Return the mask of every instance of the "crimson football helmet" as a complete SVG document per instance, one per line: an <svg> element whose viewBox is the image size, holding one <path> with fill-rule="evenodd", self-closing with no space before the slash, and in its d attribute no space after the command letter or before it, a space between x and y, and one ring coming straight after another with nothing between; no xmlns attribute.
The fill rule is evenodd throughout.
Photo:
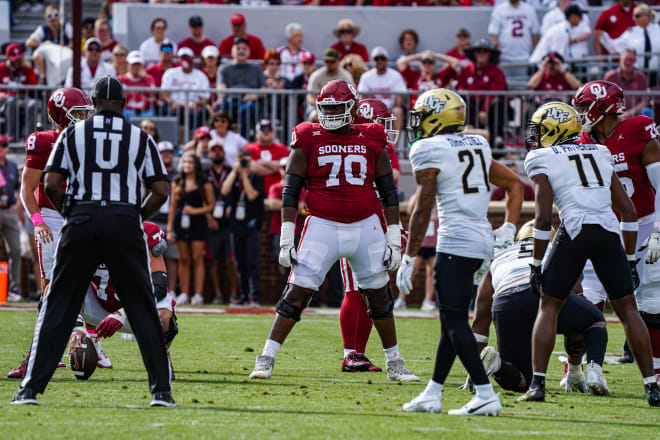
<svg viewBox="0 0 660 440"><path fill-rule="evenodd" d="M399 135L399 130L393 130L393 124L396 118L382 101L375 99L363 99L358 102L356 117L354 123L358 124L369 123L378 123L384 126L389 143L396 145Z"/></svg>
<svg viewBox="0 0 660 440"><path fill-rule="evenodd" d="M352 123L354 119L357 108L357 92L352 84L344 80L332 80L322 87L318 95L316 103L319 122L322 127L327 130L336 130Z"/></svg>
<svg viewBox="0 0 660 440"><path fill-rule="evenodd" d="M91 100L87 94L79 89L75 88L60 88L51 95L48 101L48 115L51 122L62 128L66 128L70 123L74 123L87 118L95 111Z"/></svg>
<svg viewBox="0 0 660 440"><path fill-rule="evenodd" d="M157 257L164 254L166 252L168 245L165 239L165 235L163 230L157 225L151 222L144 221L142 224L147 237L147 246L151 251L153 255Z"/></svg>
<svg viewBox="0 0 660 440"><path fill-rule="evenodd" d="M577 90L572 102L573 107L576 109L582 120L582 127L585 132L590 133L593 126L601 120L606 114L621 114L625 109L623 91L621 87L612 82L601 80L588 82Z"/></svg>

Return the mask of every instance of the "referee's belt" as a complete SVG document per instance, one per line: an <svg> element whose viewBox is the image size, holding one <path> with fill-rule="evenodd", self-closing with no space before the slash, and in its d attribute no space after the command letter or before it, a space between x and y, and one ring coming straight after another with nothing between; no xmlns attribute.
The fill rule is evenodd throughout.
<svg viewBox="0 0 660 440"><path fill-rule="evenodd" d="M74 207L79 206L85 206L106 207L117 206L134 208L136 209L139 207L135 204L127 203L126 202L110 201L102 200L98 201L78 200L74 200Z"/></svg>

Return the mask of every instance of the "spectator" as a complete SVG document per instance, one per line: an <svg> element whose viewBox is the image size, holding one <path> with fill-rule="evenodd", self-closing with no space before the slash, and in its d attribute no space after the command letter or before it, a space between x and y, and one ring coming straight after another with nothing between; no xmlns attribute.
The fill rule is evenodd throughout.
<svg viewBox="0 0 660 440"><path fill-rule="evenodd" d="M196 128L193 140L189 141L184 147L183 152L193 152L200 159L202 170L206 173L210 165L209 152L209 146L211 139L210 130L208 126L201 126Z"/></svg>
<svg viewBox="0 0 660 440"><path fill-rule="evenodd" d="M611 39L616 39L622 35L627 29L635 25L633 18L633 12L635 5L632 0L618 0L616 4L601 12L595 24L593 42L596 55L602 55L610 53L602 46L601 37L605 34Z"/></svg>
<svg viewBox="0 0 660 440"><path fill-rule="evenodd" d="M540 33L543 37L552 26L565 21L565 11L571 4L573 0L557 0L556 6L545 13L542 19L540 29Z"/></svg>
<svg viewBox="0 0 660 440"><path fill-rule="evenodd" d="M614 83L618 85L625 91L648 91L648 83L647 76L635 67L638 60L634 49L624 49L619 58L619 67L606 73L603 79ZM641 114L652 117L652 113L647 96L633 96L629 94L625 94L625 105L626 109L623 114L623 119L627 119L636 115Z"/></svg>
<svg viewBox="0 0 660 440"><path fill-rule="evenodd" d="M265 49L261 40L257 37L246 32L246 21L244 16L240 13L236 13L231 16L230 20L232 28L232 34L221 41L219 45L219 49L221 57L234 58L233 49L236 39L246 40L249 47L249 59L259 60L263 60L265 53Z"/></svg>
<svg viewBox="0 0 660 440"><path fill-rule="evenodd" d="M126 47L117 43L112 52L112 64L114 69L117 76L124 75L128 72L128 66L127 59L128 51Z"/></svg>
<svg viewBox="0 0 660 440"><path fill-rule="evenodd" d="M368 61L368 52L366 46L353 40L360 33L360 27L355 25L351 19L346 18L339 21L336 29L333 31L335 36L340 40L329 47L338 51L340 59L349 54L356 54L362 57L364 61Z"/></svg>
<svg viewBox="0 0 660 440"><path fill-rule="evenodd" d="M488 32L495 47L500 49L503 62L512 63L527 63L529 57L539 38L539 23L535 9L531 6L518 0L509 0L496 6L493 10L488 28ZM507 69L507 75L526 76L527 67L513 67Z"/></svg>
<svg viewBox="0 0 660 440"><path fill-rule="evenodd" d="M40 82L44 83L54 88L59 87L65 80L67 71L72 66L73 53L72 49L68 47L53 43L49 41L44 41L37 49L32 52L32 59L35 67L38 71L40 76Z"/></svg>
<svg viewBox="0 0 660 440"><path fill-rule="evenodd" d="M91 17L85 17L82 22L82 32L81 47L81 51L84 52L85 45L87 39L95 37L94 27L95 29L95 18Z"/></svg>
<svg viewBox="0 0 660 440"><path fill-rule="evenodd" d="M152 136L157 143L161 143L160 135L156 123L151 119L143 119L140 123L140 129L146 133Z"/></svg>
<svg viewBox="0 0 660 440"><path fill-rule="evenodd" d="M166 41L168 41L165 36L167 28L167 21L163 18L158 17L152 20L150 28L152 36L147 39L140 44L139 50L144 60L146 66L150 66L160 61L160 56L161 44ZM173 51L176 52L177 48L175 44L173 44Z"/></svg>
<svg viewBox="0 0 660 440"><path fill-rule="evenodd" d="M396 63L405 81L409 90L422 92L436 88L448 87L448 83L452 78L454 69L458 68L459 64L459 60L447 55L433 53L432 51L425 51L420 54L416 54L400 58ZM450 65L452 69L444 69L439 72L436 69L436 58ZM421 61L421 73L410 68L410 63ZM416 101L417 95L410 96L410 108L413 107Z"/></svg>
<svg viewBox="0 0 660 440"><path fill-rule="evenodd" d="M301 66L298 70L302 71L287 84L289 89L302 90L306 90L311 75L314 71L316 67L316 61L315 56L312 52L306 51L301 54Z"/></svg>
<svg viewBox="0 0 660 440"><path fill-rule="evenodd" d="M359 84L359 81L362 75L369 70L368 66L366 65L361 56L354 54L347 54L340 62L340 67L347 71L352 77L354 84Z"/></svg>
<svg viewBox="0 0 660 440"><path fill-rule="evenodd" d="M233 60L231 64L225 65L220 69L220 78L218 88L223 89L242 88L257 89L264 88L266 84L264 74L258 66L248 63L250 49L248 40L240 37L236 37L233 45L232 52ZM227 94L222 101L222 109L239 115L239 129L242 136L246 138L249 130L254 124L256 113L256 103L257 95L253 93L241 95Z"/></svg>
<svg viewBox="0 0 660 440"><path fill-rule="evenodd" d="M405 96L401 95L392 95L380 92L406 92L407 88L404 79L398 71L388 67L389 57L387 50L384 47L378 46L371 51L371 57L375 67L369 70L362 75L359 82L357 90L361 93L366 93L372 98L378 99L386 104L396 118L395 125L395 130L401 130L405 121L403 104Z"/></svg>
<svg viewBox="0 0 660 440"><path fill-rule="evenodd" d="M266 88L271 89L284 89L288 80L281 75L281 58L279 53L274 49L268 49L264 57L263 68L265 80Z"/></svg>
<svg viewBox="0 0 660 440"><path fill-rule="evenodd" d="M373 0L373 6L386 6L390 7L395 6L407 6L405 7L414 6L434 6L438 0ZM455 4L456 7L459 4Z"/></svg>
<svg viewBox="0 0 660 440"><path fill-rule="evenodd" d="M231 130L231 120L228 112L224 110L221 110L212 114L210 127L211 129L210 133L213 140L221 140L223 147L225 160L227 164L233 164L236 160L238 155L238 151L248 144L248 141L240 135Z"/></svg>
<svg viewBox="0 0 660 440"><path fill-rule="evenodd" d="M541 68L534 73L530 78L527 84L527 88L531 90L544 91L557 91L576 90L581 84L577 78L564 68L563 57L558 52L551 52L542 59ZM537 102L540 105L547 102L554 101L565 101L565 95L555 95L549 94L541 97Z"/></svg>
<svg viewBox="0 0 660 440"><path fill-rule="evenodd" d="M287 39L287 44L278 48L277 51L279 53L281 62L280 75L290 81L302 73L301 59L306 50L302 46L303 39L302 26L298 23L293 22L288 24L285 28L285 35Z"/></svg>
<svg viewBox="0 0 660 440"><path fill-rule="evenodd" d="M339 66L339 61L340 57L339 53L336 49L330 48L324 52L323 61L324 59L324 67L322 67L317 70L311 75L307 89L310 92L307 96L308 109L306 116L308 117L311 110L315 109L317 92L328 82L335 79L343 79L353 84L353 79L350 73Z"/></svg>
<svg viewBox="0 0 660 440"><path fill-rule="evenodd" d="M264 217L264 182L263 177L250 171L251 154L250 150L244 148L239 153L239 157L232 170L222 185L221 194L230 197L231 203L230 219L235 248L238 271L240 275L240 297L231 301L233 305L248 304L252 306L259 306L259 233Z"/></svg>
<svg viewBox="0 0 660 440"><path fill-rule="evenodd" d="M634 8L634 16L635 26L628 29L624 33L617 41L622 40L624 49L630 48L635 50L637 54L653 53L653 55L640 55L637 59L635 68L649 72L650 86L653 87L660 85L658 81L658 71L660 68L660 26L655 21L655 12L647 4L640 4Z"/></svg>
<svg viewBox="0 0 660 440"><path fill-rule="evenodd" d="M114 47L119 43L111 38L111 30L109 20L105 18L100 18L95 21L95 37L100 41L101 45L101 58L103 62L110 63L112 60L112 52ZM87 47L84 48L87 50Z"/></svg>
<svg viewBox="0 0 660 440"><path fill-rule="evenodd" d="M446 52L446 56L447 55L460 60L460 65L463 66L469 63L469 60L465 54L465 50L471 46L471 35L469 31L465 28L460 28L456 34L456 46Z"/></svg>
<svg viewBox="0 0 660 440"><path fill-rule="evenodd" d="M207 76L201 71L193 67L193 62L194 56L193 51L188 47L184 46L179 48L177 55L180 59L181 65L177 67L172 67L165 72L162 79L162 88L189 89L193 91L189 92L161 92L161 98L167 105L171 113L179 114L180 118L180 123L183 123L184 114L184 110L187 105L190 112L190 124L194 127L202 124L206 101L210 98L210 94L207 90L210 86Z"/></svg>
<svg viewBox="0 0 660 440"><path fill-rule="evenodd" d="M417 33L414 29L405 29L400 33L398 41L401 52L399 58L411 55L417 53L417 48L419 41L419 37Z"/></svg>
<svg viewBox="0 0 660 440"><path fill-rule="evenodd" d="M244 149L250 151L252 156L251 171L264 177L264 194L268 194L270 186L280 180L279 167L280 169L280 159L288 157L289 151L285 145L274 142L274 132L270 120L266 119L262 119L256 126L256 142L247 145Z"/></svg>
<svg viewBox="0 0 660 440"><path fill-rule="evenodd" d="M9 257L9 285L10 291L8 298L14 301L19 301L23 298L20 287L21 277L21 259L20 230L17 209L18 209L16 195L19 177L17 164L13 161L8 159L9 145L10 138L0 134L0 172L6 184L0 189L0 232L4 238Z"/></svg>
<svg viewBox="0 0 660 440"><path fill-rule="evenodd" d="M544 56L550 52L556 52L570 59L580 59L588 56L588 46L587 42L591 35L591 30L588 24L588 16L577 6L572 5L566 8L564 14L565 20L555 24L544 33L529 59L530 63L535 64L539 63ZM587 23L583 18L587 18Z"/></svg>
<svg viewBox="0 0 660 440"><path fill-rule="evenodd" d="M176 237L176 243L179 259L178 270L179 284L181 293L176 300L178 304L187 304L189 300L193 304L203 304L203 299L202 295L204 282L204 252L206 244L208 229L206 214L213 211L215 198L213 192L213 188L207 177L202 170L199 158L192 151L183 155L181 161L181 172L174 182L170 209L168 217L167 239L171 244ZM191 263L194 274L194 297L189 298Z"/></svg>
<svg viewBox="0 0 660 440"><path fill-rule="evenodd" d="M175 44L169 40L165 39L160 46L160 61L157 63L147 67L146 72L154 78L155 86L161 88L162 80L165 71L178 65L174 63L174 52Z"/></svg>
<svg viewBox="0 0 660 440"><path fill-rule="evenodd" d="M38 79L34 70L24 56L22 48L17 43L10 43L6 49L6 61L0 63L0 115L4 116L5 128L4 132L14 139L25 138L30 133L36 130L36 126L40 105L38 100L28 97L25 92L10 91L2 88L11 85L38 85ZM2 151L0 158L4 158L6 151Z"/></svg>
<svg viewBox="0 0 660 440"><path fill-rule="evenodd" d="M66 23L62 26L60 22L60 14L57 6L53 5L48 5L45 9L45 19L46 23L39 26L35 30L28 38L24 45L29 48L37 48L43 41L49 41L64 46L70 46L73 38L73 29L70 23Z"/></svg>
<svg viewBox="0 0 660 440"><path fill-rule="evenodd" d="M218 68L220 63L220 59L218 49L214 46L208 46L203 49L201 56L203 64L202 70L206 75L212 88L217 87L218 83Z"/></svg>
<svg viewBox="0 0 660 440"><path fill-rule="evenodd" d="M230 200L228 196L223 196L221 191L222 185L233 169L225 161L223 145L221 139L213 139L209 145L209 156L211 163L208 171L209 179L213 186L215 197L215 204L212 213L207 215L209 229L207 246L213 257L211 268L211 277L215 293L214 304L223 304L219 275L221 263L229 283L229 294L228 301L237 300L237 276L236 267L233 257L234 252L229 219L230 215Z"/></svg>
<svg viewBox="0 0 660 440"><path fill-rule="evenodd" d="M87 55L81 59L80 76L81 88L90 94L92 88L94 83L98 78L109 75L116 76L116 73L112 65L101 60L101 42L96 38L91 38L86 41L85 54ZM73 87L73 68L69 68L65 82L65 87Z"/></svg>
<svg viewBox="0 0 660 440"><path fill-rule="evenodd" d="M204 36L204 24L201 16L197 15L190 16L188 23L189 25L190 36L178 43L178 49L184 48L188 48L192 51L195 62L199 59L204 48L211 45L215 46L214 42Z"/></svg>
<svg viewBox="0 0 660 440"><path fill-rule="evenodd" d="M155 88L155 83L153 77L144 71L144 61L139 51L132 51L127 58L127 62L129 67L128 73L118 76L119 80L127 87L132 87ZM126 118L130 118L135 116L146 117L152 117L154 113L152 106L153 93L143 92L125 90L126 103L124 108L123 113Z"/></svg>

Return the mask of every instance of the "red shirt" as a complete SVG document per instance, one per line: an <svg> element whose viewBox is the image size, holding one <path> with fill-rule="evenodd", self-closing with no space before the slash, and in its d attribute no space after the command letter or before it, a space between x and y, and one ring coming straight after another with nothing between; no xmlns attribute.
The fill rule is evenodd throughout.
<svg viewBox="0 0 660 440"><path fill-rule="evenodd" d="M487 64L483 70L477 71L475 63L470 63L462 68L458 75L457 90L484 91L501 91L506 90L506 79L502 69L491 63ZM486 105L481 108L482 111L488 112L488 108L494 98L493 96L485 97L475 97L480 102L485 102ZM445 74L449 75L448 69ZM449 65L448 68L453 70Z"/></svg>
<svg viewBox="0 0 660 440"><path fill-rule="evenodd" d="M246 34L246 38L248 41L250 50L250 54L249 59L259 60L263 60L265 55L265 49L261 39L255 36L250 34ZM234 35L230 35L221 41L219 45L219 51L221 56L226 57L231 57L231 53L234 40L236 36Z"/></svg>
<svg viewBox="0 0 660 440"><path fill-rule="evenodd" d="M452 48L446 52L446 55L451 56L460 60L468 59L467 58L467 56L458 52L457 48Z"/></svg>
<svg viewBox="0 0 660 440"><path fill-rule="evenodd" d="M35 85L39 83L35 72L32 67L27 68L23 67L12 72L7 66L7 61L0 63L0 91L4 91L1 85ZM15 91L6 91L10 95L16 96L17 92Z"/></svg>
<svg viewBox="0 0 660 440"><path fill-rule="evenodd" d="M97 269L92 280L92 282L96 288L96 296L99 303L108 313L113 313L121 308L122 306L115 289L106 266L101 264Z"/></svg>
<svg viewBox="0 0 660 440"><path fill-rule="evenodd" d="M271 199L282 199L284 181L282 179L270 186L269 190L267 193L267 198ZM281 231L281 210L271 211L271 225L269 233L271 234L279 234ZM296 218L296 225L294 235L301 235L304 222L304 216L299 214ZM300 196L300 201L303 201L305 196L305 189L302 188Z"/></svg>
<svg viewBox="0 0 660 440"><path fill-rule="evenodd" d="M344 223L353 223L364 219L382 209L373 186L377 157L387 145L386 133L382 124L354 124L346 135L326 131L319 124L304 122L294 127L291 146L292 149L299 148L303 150L308 160L306 183L307 192L306 205L310 214L328 220Z"/></svg>
<svg viewBox="0 0 660 440"><path fill-rule="evenodd" d="M615 39L622 35L628 28L635 26L633 18L633 11L636 6L637 5L633 3L627 12L618 3L601 12L595 24L594 29L604 31L613 39ZM608 51L603 48L603 52L607 55Z"/></svg>
<svg viewBox="0 0 660 440"><path fill-rule="evenodd" d="M436 4L427 0L373 0L373 6L433 6Z"/></svg>
<svg viewBox="0 0 660 440"><path fill-rule="evenodd" d="M558 73L551 76L546 72L545 72L541 81L535 90L540 91L546 91L551 90L553 91L570 90L570 87L563 74Z"/></svg>
<svg viewBox="0 0 660 440"><path fill-rule="evenodd" d="M322 6L351 6L355 5L355 1L353 0L320 0L319 5ZM311 4L311 0L305 0L305 5Z"/></svg>
<svg viewBox="0 0 660 440"><path fill-rule="evenodd" d="M59 133L54 129L49 131L32 133L26 140L26 158L25 167L32 169L43 171L49 157L54 144L59 137ZM45 207L45 208L54 209L46 195L44 190L43 175L36 191L36 197L37 203L40 208Z"/></svg>
<svg viewBox="0 0 660 440"><path fill-rule="evenodd" d="M340 55L340 59L344 58L347 54L355 54L360 55L365 62L369 62L369 57L368 52L366 46L360 43L353 41L350 46L346 47L339 41L329 47L338 51Z"/></svg>
<svg viewBox="0 0 660 440"><path fill-rule="evenodd" d="M611 152L615 163L614 168L636 209L639 219L654 212L655 192L646 173L642 160L644 147L650 140L659 138L658 129L654 121L647 116L639 115L619 123L604 144ZM586 133L582 131L579 144L592 144L597 143Z"/></svg>
<svg viewBox="0 0 660 440"><path fill-rule="evenodd" d="M274 143L268 146L264 146L255 142L247 145L245 148L250 150L252 154L252 159L256 161L259 160L278 161L289 156L289 150L284 144ZM264 191L267 195L270 187L270 186L282 179L278 171L275 173L263 176L264 178Z"/></svg>
<svg viewBox="0 0 660 440"><path fill-rule="evenodd" d="M143 111L149 109L150 105L149 99L152 94L145 92L134 92L125 90L126 103L125 108L131 110ZM155 87L155 82L153 77L147 73L146 75L138 79L137 81L132 79L128 74L120 75L118 79L127 87Z"/></svg>
<svg viewBox="0 0 660 440"><path fill-rule="evenodd" d="M433 75L433 79L430 80L425 78L421 73L413 69L408 66L402 73L403 76L409 90L416 91L425 91L437 88L441 88L446 86L452 78L453 76L449 71L442 69ZM413 95L410 99L410 107L412 108L416 102L417 96Z"/></svg>
<svg viewBox="0 0 660 440"><path fill-rule="evenodd" d="M167 69L163 68L161 61L157 63L152 65L146 68L146 73L150 75L154 79L154 83L156 87L161 87L162 82L162 78L164 73ZM171 66L174 67L178 67L178 63Z"/></svg>
<svg viewBox="0 0 660 440"><path fill-rule="evenodd" d="M194 42L191 37L189 37L178 43L178 49L183 47L187 47L191 49L196 57L199 58L201 55L203 49L208 46L215 46L214 42L208 39L204 39L201 43Z"/></svg>

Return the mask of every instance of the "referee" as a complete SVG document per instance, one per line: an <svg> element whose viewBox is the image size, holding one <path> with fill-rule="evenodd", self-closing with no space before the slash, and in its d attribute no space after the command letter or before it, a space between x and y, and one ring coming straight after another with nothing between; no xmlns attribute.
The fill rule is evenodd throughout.
<svg viewBox="0 0 660 440"><path fill-rule="evenodd" d="M49 292L44 298L38 317L26 374L12 402L16 404L37 404L36 394L43 393L61 358L93 275L98 265L104 263L107 267L137 340L148 374L153 399L150 406L175 406L171 391L169 367L162 330L155 304L149 270L148 254L141 222L154 214L165 201L168 193L167 174L153 139L122 117L122 110L126 102L120 81L107 75L94 83L93 98L96 114L67 128L54 146L45 169L45 191L54 206L66 218L57 247ZM142 201L140 186L144 183L151 193Z"/></svg>

